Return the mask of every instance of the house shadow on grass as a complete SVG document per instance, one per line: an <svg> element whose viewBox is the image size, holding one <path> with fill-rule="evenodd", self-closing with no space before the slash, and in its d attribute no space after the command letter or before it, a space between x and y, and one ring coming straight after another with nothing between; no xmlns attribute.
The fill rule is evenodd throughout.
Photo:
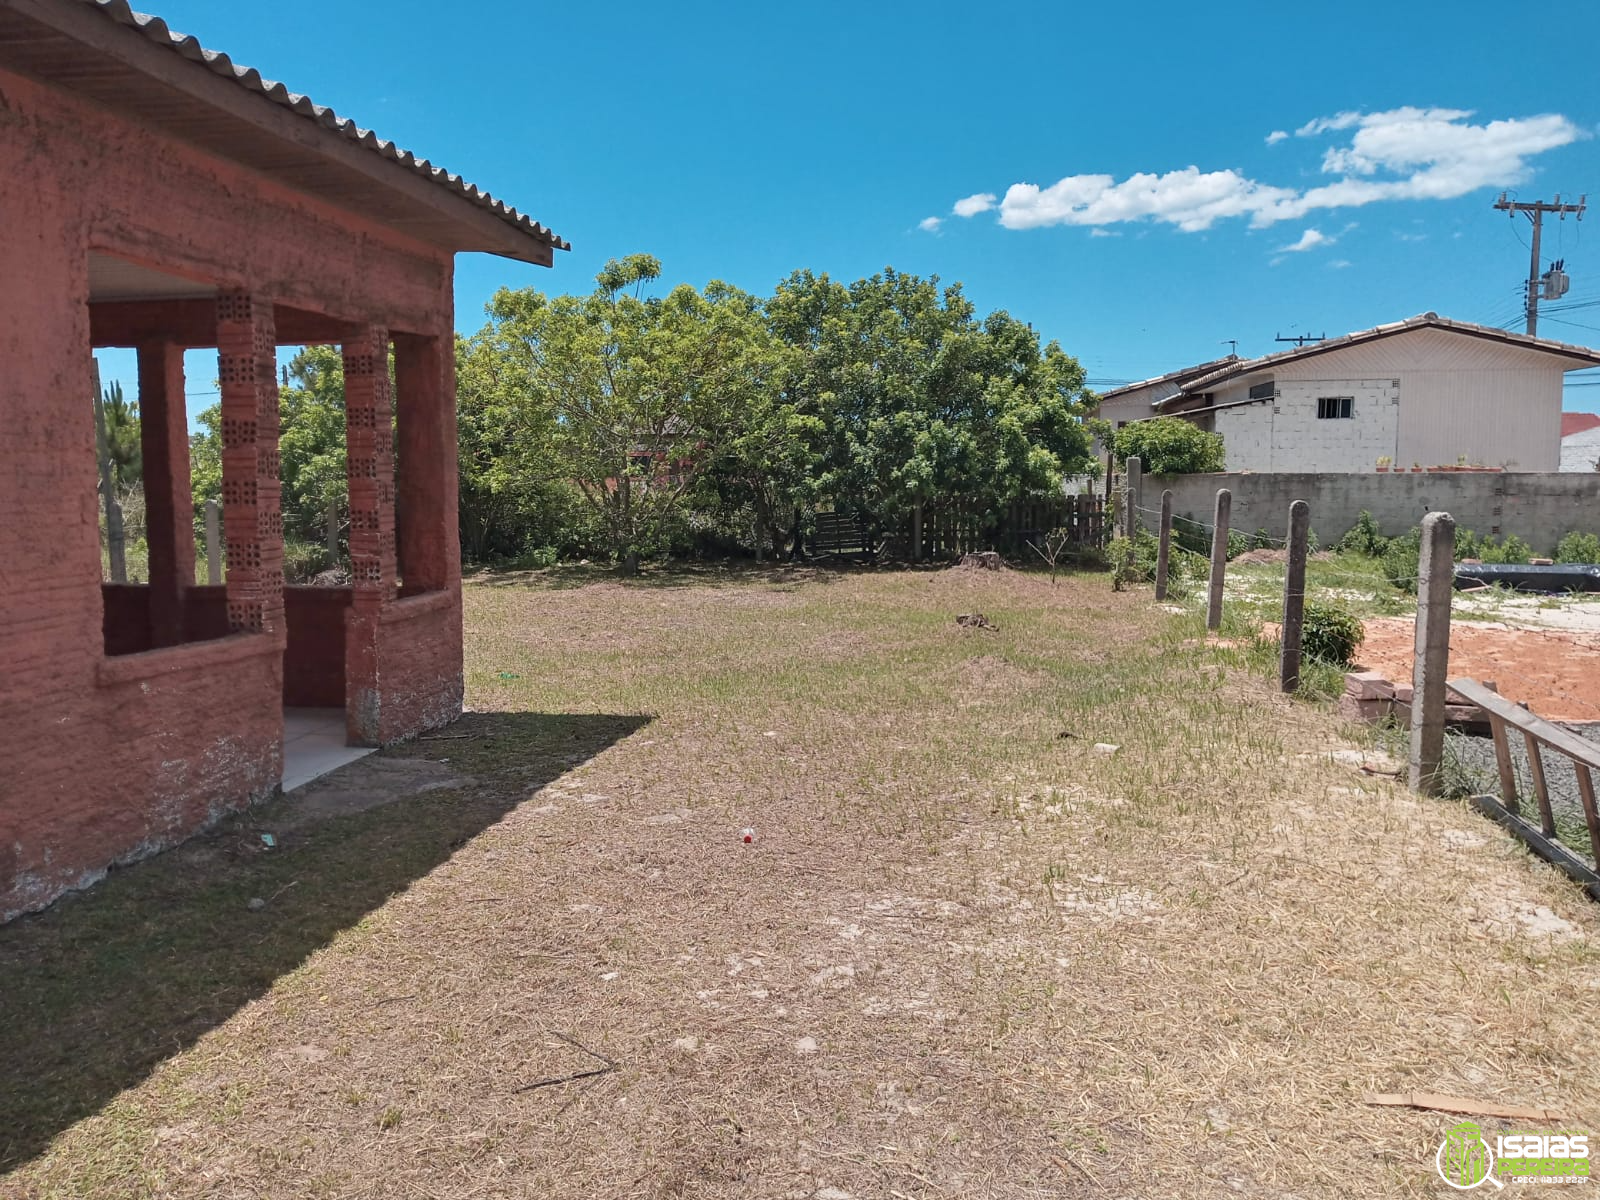
<svg viewBox="0 0 1600 1200"><path fill-rule="evenodd" d="M538 789L646 725L646 717L475 713L428 738L368 757L294 794L264 804L157 858L114 872L97 887L0 928L0 1173L39 1155L55 1135L85 1117L268 990L275 980L435 867Z"/></svg>

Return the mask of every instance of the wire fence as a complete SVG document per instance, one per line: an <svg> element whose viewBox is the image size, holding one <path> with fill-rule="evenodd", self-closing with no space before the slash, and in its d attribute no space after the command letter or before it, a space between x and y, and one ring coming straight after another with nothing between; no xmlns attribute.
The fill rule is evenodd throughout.
<svg viewBox="0 0 1600 1200"><path fill-rule="evenodd" d="M1253 532L1230 528L1230 537L1238 537L1250 543L1243 552L1255 549L1279 550L1287 551L1289 544L1286 538L1273 536L1264 529ZM1379 581L1368 575L1362 575L1319 567L1319 581L1331 580L1345 581L1354 587L1370 590L1379 585ZM1174 514L1172 520L1175 541L1179 535L1179 527L1203 536L1208 545L1214 535L1216 523ZM1418 576L1412 573L1398 576L1385 575L1385 582L1395 586L1414 587L1418 581ZM1159 525L1161 511L1141 504L1136 506L1136 512L1154 518L1153 524Z"/></svg>

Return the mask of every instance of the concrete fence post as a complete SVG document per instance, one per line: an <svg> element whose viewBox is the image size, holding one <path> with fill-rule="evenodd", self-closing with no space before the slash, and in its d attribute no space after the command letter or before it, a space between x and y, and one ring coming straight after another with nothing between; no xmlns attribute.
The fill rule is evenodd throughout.
<svg viewBox="0 0 1600 1200"><path fill-rule="evenodd" d="M1125 471L1125 502L1124 532L1126 537L1133 540L1138 529L1142 482L1142 460L1136 456L1131 456L1126 460Z"/></svg>
<svg viewBox="0 0 1600 1200"><path fill-rule="evenodd" d="M911 551L910 558L913 563L920 563L922 559L923 541L923 503L919 501L913 506L911 529Z"/></svg>
<svg viewBox="0 0 1600 1200"><path fill-rule="evenodd" d="M1231 492L1225 488L1217 490L1215 503L1210 567L1207 630L1215 631L1221 628L1224 580L1226 567L1231 509Z"/></svg>
<svg viewBox="0 0 1600 1200"><path fill-rule="evenodd" d="M1411 789L1430 795L1438 794L1443 753L1452 591L1454 582L1454 549L1455 521L1448 513L1428 513L1422 521L1418 569L1413 682L1408 776Z"/></svg>
<svg viewBox="0 0 1600 1200"><path fill-rule="evenodd" d="M223 566L220 545L220 506L216 499L209 499L205 502L204 517L204 530L207 566L207 583L212 586L219 586L223 583L222 570Z"/></svg>
<svg viewBox="0 0 1600 1200"><path fill-rule="evenodd" d="M326 513L326 546L330 569L339 563L339 515L338 502L336 498L330 498L327 504Z"/></svg>
<svg viewBox="0 0 1600 1200"><path fill-rule="evenodd" d="M1161 501L1155 583L1155 597L1157 601L1165 600L1167 596L1170 561L1170 548L1173 502L1173 493L1169 488L1162 492Z"/></svg>
<svg viewBox="0 0 1600 1200"><path fill-rule="evenodd" d="M1306 567L1309 537L1309 504L1303 500L1296 500L1290 505L1285 585L1280 648L1280 686L1283 693L1293 693L1299 686L1301 670Z"/></svg>

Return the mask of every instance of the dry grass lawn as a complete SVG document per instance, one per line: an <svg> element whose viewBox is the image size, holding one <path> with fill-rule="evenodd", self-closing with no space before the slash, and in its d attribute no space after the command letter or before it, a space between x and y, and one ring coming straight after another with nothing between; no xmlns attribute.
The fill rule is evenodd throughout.
<svg viewBox="0 0 1600 1200"><path fill-rule="evenodd" d="M1363 1092L1429 1090L1565 1109L1572 1125L1600 1134L1600 967L1594 906L1460 804L1424 800L1329 756L1351 745L1329 710L1277 697L1247 652L1205 645L1197 624L1092 576L1049 580L1015 572L783 572L668 576L631 585L567 571L468 585L470 714L449 733L359 764L346 792L394 778L398 802L314 824L273 808L0 933L1 1194L21 1196L910 1198L1441 1195L1432 1155L1452 1116L1365 1105ZM255 852L257 831L285 827L281 851ZM955 614L983 611L999 631L959 628Z"/></svg>

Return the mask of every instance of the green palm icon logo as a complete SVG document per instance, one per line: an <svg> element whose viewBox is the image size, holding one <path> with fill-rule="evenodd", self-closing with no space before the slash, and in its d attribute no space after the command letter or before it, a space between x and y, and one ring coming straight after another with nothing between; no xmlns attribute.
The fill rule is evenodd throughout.
<svg viewBox="0 0 1600 1200"><path fill-rule="evenodd" d="M1438 1170L1445 1182L1461 1189L1474 1188L1488 1178L1493 1166L1492 1154L1482 1137L1480 1127L1468 1120L1452 1127L1447 1133L1437 1157Z"/></svg>

